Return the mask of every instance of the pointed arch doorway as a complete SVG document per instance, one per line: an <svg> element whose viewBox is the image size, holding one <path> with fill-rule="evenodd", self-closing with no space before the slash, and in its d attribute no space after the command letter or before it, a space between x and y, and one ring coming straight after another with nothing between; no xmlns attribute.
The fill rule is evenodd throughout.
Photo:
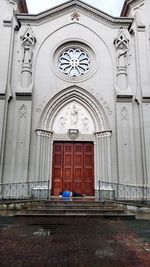
<svg viewBox="0 0 150 267"><path fill-rule="evenodd" d="M60 192L65 190L74 191L80 194L84 194L88 196L94 196L94 144L91 142L54 142L53 147L53 163L52 186L52 194L55 196L59 195Z"/></svg>
<svg viewBox="0 0 150 267"><path fill-rule="evenodd" d="M68 189L89 195L98 194L99 179L106 181L111 181L111 132L108 119L101 105L95 97L85 90L74 85L73 87L65 89L54 96L47 104L41 115L39 128L36 130L37 138L37 145L36 162L35 175L39 181L50 181L50 195L58 195L61 190ZM91 181L85 181L85 172L91 168L89 167L85 167L85 157L88 156L84 153L85 149L91 143L92 155L92 173L93 175ZM81 153L76 157L77 150L75 153L76 146L79 148L82 143ZM71 145L70 152L65 151L65 150L69 143L70 147ZM56 144L60 144L59 151L57 151ZM82 173L76 177L75 173ZM71 166L69 166L69 162L73 162ZM65 171L68 175L64 176ZM91 189L87 189L88 185ZM66 161L64 163L64 157ZM93 182L94 184L94 190L93 187Z"/></svg>

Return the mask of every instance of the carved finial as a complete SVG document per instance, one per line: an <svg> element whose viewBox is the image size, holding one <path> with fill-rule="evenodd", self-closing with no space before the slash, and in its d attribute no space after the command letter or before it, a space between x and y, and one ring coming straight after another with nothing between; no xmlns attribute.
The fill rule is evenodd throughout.
<svg viewBox="0 0 150 267"><path fill-rule="evenodd" d="M29 24L23 36L21 36L22 46L30 46L28 47L33 46L34 46L36 41L36 38L34 36L31 28Z"/></svg>
<svg viewBox="0 0 150 267"><path fill-rule="evenodd" d="M125 35L122 29L120 29L118 33L118 35L115 39L114 42L116 49L120 48L124 49L128 49L129 43L129 41Z"/></svg>
<svg viewBox="0 0 150 267"><path fill-rule="evenodd" d="M74 11L71 16L72 21L73 20L77 20L78 21L80 17L80 14L76 11Z"/></svg>

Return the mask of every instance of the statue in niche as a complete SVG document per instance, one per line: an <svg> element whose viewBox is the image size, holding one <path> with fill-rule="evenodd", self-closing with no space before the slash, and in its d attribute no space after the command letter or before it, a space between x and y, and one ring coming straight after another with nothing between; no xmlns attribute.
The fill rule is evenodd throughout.
<svg viewBox="0 0 150 267"><path fill-rule="evenodd" d="M126 47L125 49L122 43L118 49L117 54L117 59L118 63L117 66L118 68L122 68L126 69L127 65L127 54L128 50Z"/></svg>
<svg viewBox="0 0 150 267"><path fill-rule="evenodd" d="M86 117L82 119L83 126L83 130L88 131L89 131L89 121L87 117Z"/></svg>
<svg viewBox="0 0 150 267"><path fill-rule="evenodd" d="M30 26L29 25L25 33L21 38L23 50L23 60L22 58L23 67L26 67L31 68L33 54L32 47L34 47L36 41L35 37L34 37Z"/></svg>
<svg viewBox="0 0 150 267"><path fill-rule="evenodd" d="M31 49L31 48L26 46L25 48L24 46L24 52L22 62L24 66L27 65L30 69L31 67L33 53Z"/></svg>
<svg viewBox="0 0 150 267"><path fill-rule="evenodd" d="M114 42L117 52L117 66L118 70L122 69L126 70L127 64L127 56L129 49L128 50L129 41L126 37L124 33L121 28L118 34L118 36L115 40Z"/></svg>
<svg viewBox="0 0 150 267"><path fill-rule="evenodd" d="M117 66L116 71L117 69L116 82L116 88L118 93L120 94L121 90L123 92L128 90L128 75L127 77L128 71L127 73L128 69L127 68L129 64L128 59L129 61L129 41L127 38L123 29L120 29L117 36L114 41L114 44L116 48L116 60ZM128 93L130 93L129 90Z"/></svg>
<svg viewBox="0 0 150 267"><path fill-rule="evenodd" d="M71 125L77 127L78 117L78 110L76 106L77 105L73 105L72 109L71 110Z"/></svg>

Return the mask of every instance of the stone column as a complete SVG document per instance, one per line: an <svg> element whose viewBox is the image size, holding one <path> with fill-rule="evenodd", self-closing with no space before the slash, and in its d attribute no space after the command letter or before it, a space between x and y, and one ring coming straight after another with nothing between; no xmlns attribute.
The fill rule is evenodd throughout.
<svg viewBox="0 0 150 267"><path fill-rule="evenodd" d="M32 90L33 86L32 77L32 69L33 53L33 49L35 45L36 40L34 36L30 26L28 26L25 31L25 32L21 38L21 44L23 52L22 61L22 66L20 78L18 82L18 86L16 90L15 116L14 121L13 147L12 153L11 172L13 182L27 182L28 180L29 163L30 149L31 125L32 111Z"/></svg>
<svg viewBox="0 0 150 267"><path fill-rule="evenodd" d="M0 51L0 60L1 58L0 65L1 63L0 72L0 183L3 183L3 173L4 159L4 155L6 140L7 117L9 102L12 96L11 93L11 76L12 60L13 56L14 36L14 29L17 23L16 20L13 19L14 11L16 8L15 0L10 1L15 3L12 5L9 0L8 5L7 13L1 14L1 21L0 30L1 34ZM1 0L2 9L3 11L3 3Z"/></svg>
<svg viewBox="0 0 150 267"><path fill-rule="evenodd" d="M35 180L38 181L46 181L50 180L50 189L51 187L51 182L52 164L52 142L51 138L53 133L49 131L38 129L36 130L37 138L37 146L36 159L35 176Z"/></svg>
<svg viewBox="0 0 150 267"><path fill-rule="evenodd" d="M96 184L96 188L98 185L98 180L109 182L111 181L111 150L110 143L111 131L109 130L105 131L103 131L95 133L96 141L96 160L97 164L96 169L96 179L97 183Z"/></svg>

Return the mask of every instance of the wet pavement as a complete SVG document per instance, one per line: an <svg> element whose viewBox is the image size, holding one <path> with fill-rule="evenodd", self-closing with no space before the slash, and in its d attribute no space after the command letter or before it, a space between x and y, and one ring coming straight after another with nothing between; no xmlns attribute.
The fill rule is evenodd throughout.
<svg viewBox="0 0 150 267"><path fill-rule="evenodd" d="M65 217L57 218L53 217L49 218L18 218L11 216L0 216L0 267L86 267L150 267L150 220L114 220L98 218L77 218Z"/></svg>

